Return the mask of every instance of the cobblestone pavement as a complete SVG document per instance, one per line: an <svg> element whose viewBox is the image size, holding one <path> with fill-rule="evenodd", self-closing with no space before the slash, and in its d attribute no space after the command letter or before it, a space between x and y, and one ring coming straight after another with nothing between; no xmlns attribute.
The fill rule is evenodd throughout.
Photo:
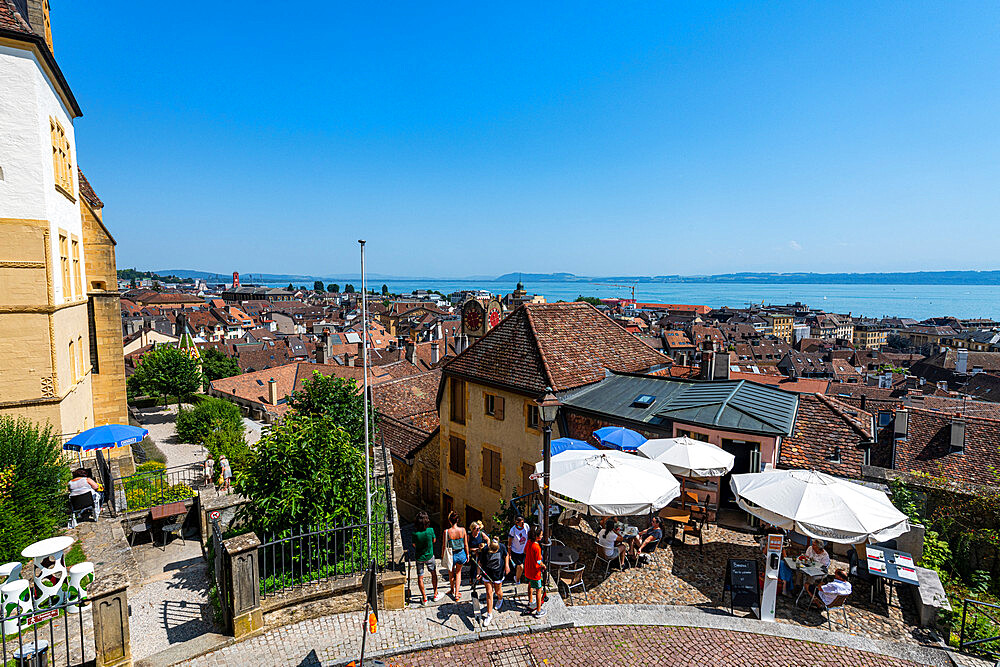
<svg viewBox="0 0 1000 667"><path fill-rule="evenodd" d="M580 552L580 560L588 567L584 578L589 593L586 599L579 595L580 604L664 604L729 609L723 602L722 591L725 568L729 558L754 558L763 565L761 551L753 536L714 525L705 526L703 549L690 539L687 545L677 544L658 550L650 562L620 571L616 567L605 577L603 567L592 569L595 550L594 533L584 521L577 527L558 526L555 535ZM850 627L844 627L842 614L838 612L833 617L835 629L874 638L933 644L933 638L920 629L908 595L901 601L894 595L892 606L887 606L884 597L877 596L874 604L870 603L870 587L863 583L855 583L853 595L849 598L847 610ZM779 596L776 611L777 622L814 627L826 627L825 615L795 606L794 599ZM833 567L847 568L846 562L835 557Z"/></svg>
<svg viewBox="0 0 1000 667"><path fill-rule="evenodd" d="M438 605L412 606L402 610L380 612L379 631L367 637L367 650L373 652L396 651L400 649L430 647L434 641L449 640L471 641L508 632L524 633L549 629L565 621L565 609L560 598L553 595L545 606L549 614L539 619L525 613L524 598L525 586L520 586L521 600L508 599L488 629L481 626L479 604L473 601L466 590L462 602L456 603L446 596ZM340 664L359 655L365 620L360 612L330 615L278 628L182 664L189 665L296 665Z"/></svg>
<svg viewBox="0 0 1000 667"><path fill-rule="evenodd" d="M554 631L526 636L502 637L459 646L426 650L389 659L388 664L397 667L415 667L449 665L463 665L489 667L546 667L632 664L639 665L739 667L759 666L858 667L916 667L917 663L852 649L770 636L722 630L678 627L657 628L624 626L598 626Z"/></svg>

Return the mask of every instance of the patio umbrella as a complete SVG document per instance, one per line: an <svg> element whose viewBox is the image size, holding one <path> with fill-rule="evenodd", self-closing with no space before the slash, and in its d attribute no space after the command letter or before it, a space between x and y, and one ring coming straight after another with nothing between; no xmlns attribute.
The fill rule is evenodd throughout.
<svg viewBox="0 0 1000 667"><path fill-rule="evenodd" d="M634 451L647 439L640 434L630 429L622 427L609 427L600 428L592 433L603 445L624 451Z"/></svg>
<svg viewBox="0 0 1000 667"><path fill-rule="evenodd" d="M674 438L649 440L639 446L639 452L649 458L662 463L674 474L685 477L714 477L724 475L732 469L735 463L735 456L715 445L684 436Z"/></svg>
<svg viewBox="0 0 1000 667"><path fill-rule="evenodd" d="M563 506L585 513L620 516L645 513L662 508L679 495L679 483L662 465L647 459L615 451L591 451L569 450L551 458L550 488L554 501ZM537 462L535 468L541 487L544 462Z"/></svg>
<svg viewBox="0 0 1000 667"><path fill-rule="evenodd" d="M566 437L551 440L551 455L554 456L564 451L571 450L582 450L597 451L596 447L584 441Z"/></svg>
<svg viewBox="0 0 1000 667"><path fill-rule="evenodd" d="M139 442L148 435L148 429L118 424L111 424L91 428L78 434L63 445L63 450L77 451L82 464L82 452L103 449L113 448L131 445Z"/></svg>
<svg viewBox="0 0 1000 667"><path fill-rule="evenodd" d="M778 470L759 473L736 474L731 477L731 487L741 508L766 522L788 530L793 530L811 537L844 544L875 543L898 537L909 530L908 518L895 508L883 492L812 470Z"/></svg>

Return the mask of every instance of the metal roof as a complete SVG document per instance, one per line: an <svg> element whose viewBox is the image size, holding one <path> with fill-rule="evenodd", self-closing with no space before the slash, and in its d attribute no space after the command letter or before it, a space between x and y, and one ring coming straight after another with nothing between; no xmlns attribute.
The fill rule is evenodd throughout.
<svg viewBox="0 0 1000 667"><path fill-rule="evenodd" d="M794 423L798 401L796 394L746 380L693 383L657 377L612 374L604 380L574 392L570 392L559 398L567 406L610 415L635 421L659 424L676 421L722 429L776 435L790 435ZM642 394L655 396L655 400L646 407L633 403Z"/></svg>

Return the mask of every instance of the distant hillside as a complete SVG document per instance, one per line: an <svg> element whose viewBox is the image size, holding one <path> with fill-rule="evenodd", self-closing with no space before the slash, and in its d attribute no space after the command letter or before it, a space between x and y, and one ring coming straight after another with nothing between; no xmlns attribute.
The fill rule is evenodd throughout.
<svg viewBox="0 0 1000 667"><path fill-rule="evenodd" d="M534 274L522 273L510 273L497 277L497 281L515 281L519 278L534 282L629 283L757 283L780 284L889 284L912 285L1000 285L1000 271L936 271L931 272L847 273L741 273L687 276L677 275L651 276L579 276L569 273Z"/></svg>

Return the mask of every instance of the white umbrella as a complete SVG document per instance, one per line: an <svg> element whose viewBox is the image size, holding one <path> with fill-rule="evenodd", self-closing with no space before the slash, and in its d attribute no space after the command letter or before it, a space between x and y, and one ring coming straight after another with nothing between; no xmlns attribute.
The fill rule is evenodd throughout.
<svg viewBox="0 0 1000 667"><path fill-rule="evenodd" d="M618 516L640 514L663 508L680 493L678 481L660 463L618 451L602 451L568 450L552 457L550 487L554 501L563 506L587 513ZM540 488L542 484L543 462L538 462L535 467Z"/></svg>
<svg viewBox="0 0 1000 667"><path fill-rule="evenodd" d="M732 469L735 463L735 456L715 445L684 436L674 438L649 440L638 447L639 452L649 458L664 464L670 472L683 477L714 477L724 475Z"/></svg>
<svg viewBox="0 0 1000 667"><path fill-rule="evenodd" d="M766 522L788 530L794 530L807 536L843 544L874 543L891 539L908 532L909 526L907 517L894 507L884 493L816 471L806 470L776 470L759 473L737 474L731 477L731 487L741 508Z"/></svg>

